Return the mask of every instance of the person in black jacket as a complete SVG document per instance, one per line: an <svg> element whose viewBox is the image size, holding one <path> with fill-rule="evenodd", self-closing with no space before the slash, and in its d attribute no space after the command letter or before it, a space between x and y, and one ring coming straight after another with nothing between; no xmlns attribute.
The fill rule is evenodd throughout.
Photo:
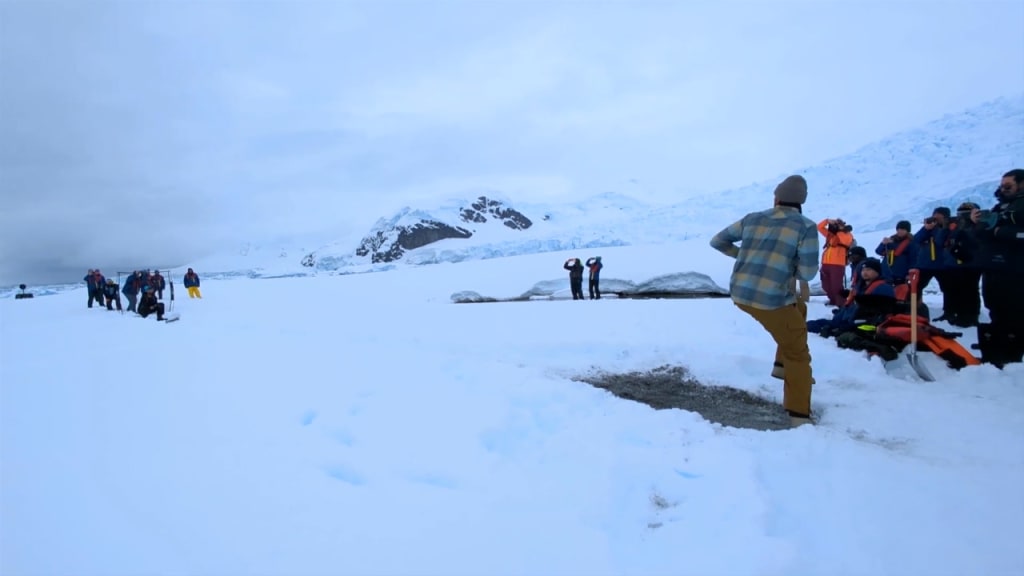
<svg viewBox="0 0 1024 576"><path fill-rule="evenodd" d="M562 267L570 272L570 286L572 294L574 300L583 300L582 282L584 266L579 258L569 258Z"/></svg>
<svg viewBox="0 0 1024 576"><path fill-rule="evenodd" d="M165 310L164 304L158 301L155 290L152 286L145 286L143 289L143 294L138 304L138 314L144 318L155 312L157 321L162 321Z"/></svg>
<svg viewBox="0 0 1024 576"><path fill-rule="evenodd" d="M970 218L977 226L974 234L980 248L982 276L982 296L992 324L979 324L978 335L983 360L999 366L1009 362L1021 362L1024 357L1024 293L1024 211L1024 169L1016 169L1005 173L995 194L998 202L991 211L973 210Z"/></svg>
<svg viewBox="0 0 1024 576"><path fill-rule="evenodd" d="M972 202L964 202L958 207L955 221L950 223L942 251L945 258L944 274L946 279L946 286L944 294L948 297L949 302L945 320L955 326L964 327L973 327L977 325L981 307L981 298L979 286L982 272L979 266L979 257L976 236L977 226L971 219L971 214L980 207Z"/></svg>

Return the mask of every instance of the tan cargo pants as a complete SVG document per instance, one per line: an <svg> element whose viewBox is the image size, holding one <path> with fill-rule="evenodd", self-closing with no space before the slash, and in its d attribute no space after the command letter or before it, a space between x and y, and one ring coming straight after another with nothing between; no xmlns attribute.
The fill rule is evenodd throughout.
<svg viewBox="0 0 1024 576"><path fill-rule="evenodd" d="M783 405L786 410L800 415L810 415L810 409L812 376L811 361L807 340L808 336L806 324L806 304L799 302L795 304L772 310L764 310L737 303L736 306L757 320L773 338L777 344L775 361L784 365L784 396Z"/></svg>

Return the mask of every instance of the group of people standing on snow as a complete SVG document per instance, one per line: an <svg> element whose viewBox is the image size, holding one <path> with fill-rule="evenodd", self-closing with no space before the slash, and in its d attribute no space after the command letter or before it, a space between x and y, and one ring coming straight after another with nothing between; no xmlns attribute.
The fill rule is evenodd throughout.
<svg viewBox="0 0 1024 576"><path fill-rule="evenodd" d="M563 268L569 271L570 287L573 300L583 300L585 299L582 289L582 284L584 269L589 270L589 280L588 284L589 294L589 299L594 300L601 298L599 283L600 283L600 273L603 266L600 256L588 258L585 264L578 258L570 258L564 263Z"/></svg>
<svg viewBox="0 0 1024 576"><path fill-rule="evenodd" d="M126 276L123 286L119 286L115 280L105 278L99 269L90 269L83 279L88 289L88 308L92 308L94 301L108 310L122 311L121 294L128 300L127 311L136 313L145 318L152 314L156 315L157 320L163 320L165 312L163 300L164 291L169 285L159 270L136 270ZM202 298L199 291L200 281L199 277L190 267L182 280L191 298Z"/></svg>
<svg viewBox="0 0 1024 576"><path fill-rule="evenodd" d="M896 225L894 233L881 239L874 252L879 258L868 258L864 248L856 245L851 227L838 218L820 221L817 228L825 240L820 273L823 289L831 305L841 307L849 304L849 291L846 286L845 269L849 266L851 274L848 286L852 288L862 280L859 273L865 262L880 266L882 279L894 287L897 299L904 300L908 289L907 279L910 269L919 270L918 297L934 278L942 296L942 314L934 320L965 328L977 326L984 296L985 307L998 318L1002 312L1015 306L1017 286L1012 276L1000 273L1007 265L1002 244L995 242L996 219L1000 213L994 210L982 210L975 202L964 202L959 205L955 214L946 206L936 207L931 215L925 218L915 233L909 220L901 220ZM983 284L982 277L986 270L988 279ZM1003 233L1008 234L1011 230L1003 226Z"/></svg>
<svg viewBox="0 0 1024 576"><path fill-rule="evenodd" d="M918 271L918 296L934 277L943 293L943 315L938 318L959 326L979 326L979 343L997 366L1024 360L1024 299L1020 295L1024 280L1024 168L1005 172L995 193L996 203L989 211L969 201L959 205L955 220L947 207L938 207L912 236L910 221L899 221L894 234L883 238L875 252L880 258L868 258L866 250L856 245L850 225L838 218L814 222L801 213L809 192L806 180L800 175L789 176L775 188L773 208L748 214L715 235L710 243L713 248L736 259L730 281L730 294L735 304L761 324L777 343L772 375L784 380L784 405L794 427L810 422L812 374L806 318L810 281L820 273L823 288L831 304L841 309L868 286L892 293L893 301L904 300L909 289L906 281L911 270ZM983 326L978 321L982 301L989 312L991 323ZM844 288L847 265L855 269L849 289ZM822 250L819 235L825 238Z"/></svg>

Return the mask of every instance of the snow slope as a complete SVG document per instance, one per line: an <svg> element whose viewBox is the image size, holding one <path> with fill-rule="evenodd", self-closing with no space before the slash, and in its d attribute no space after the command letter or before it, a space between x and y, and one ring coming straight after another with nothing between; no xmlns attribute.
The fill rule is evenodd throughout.
<svg viewBox="0 0 1024 576"><path fill-rule="evenodd" d="M242 274L256 277L294 274L343 273L391 270L398 266L495 258L544 252L705 239L747 212L771 205L773 188L785 173L748 186L709 195L689 195L685 191L656 205L645 204L627 194L609 190L579 203L558 204L519 203L496 190L474 190L463 197L440 198L435 206L409 207L411 212L456 226L468 226L457 218L459 208L480 194L499 199L528 216L535 224L528 230L510 230L500 226L477 226L473 238L443 240L409 252L398 262L371 265L353 257L359 239L351 235L310 248L308 239L301 247L279 243L246 245L244 257L234 250L188 264L208 274ZM939 119L914 130L902 132L825 163L793 171L805 175L811 187L805 213L814 220L840 216L853 225L861 244L874 245L903 218L918 223L940 204L953 208L966 199L988 206L999 177L1011 168L1024 165L1024 95L992 101ZM323 264L313 269L301 266L301 257L315 250Z"/></svg>
<svg viewBox="0 0 1024 576"><path fill-rule="evenodd" d="M812 338L819 426L772 433L721 427L685 410L653 410L574 380L592 370L643 370L666 364L685 364L702 382L738 387L780 401L782 385L769 377L773 346L769 337L727 300L622 300L449 304L454 292L513 293L558 275L561 262L578 251L395 269L390 273L256 280L205 280L202 300L177 299L182 320L172 325L85 307L84 288L33 300L0 300L0 574L359 574L512 574L1015 575L1024 571L1024 452L1024 365L946 370L935 357L924 358L938 379L927 384L823 339ZM606 278L640 282L662 274L700 269L719 279L731 261L706 247L682 254L672 245L616 247L603 252ZM810 317L826 314L823 304L814 302Z"/></svg>

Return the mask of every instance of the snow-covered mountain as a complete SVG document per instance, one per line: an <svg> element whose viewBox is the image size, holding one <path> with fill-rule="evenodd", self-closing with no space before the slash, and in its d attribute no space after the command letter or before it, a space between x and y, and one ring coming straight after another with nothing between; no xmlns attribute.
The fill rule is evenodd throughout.
<svg viewBox="0 0 1024 576"><path fill-rule="evenodd" d="M714 194L683 196L660 205L647 204L627 194L611 191L571 204L518 203L497 190L441 200L434 206L407 207L372 224L358 243L348 238L316 247L248 247L257 257L219 256L194 265L210 274L244 274L256 277L382 271L401 265L419 265L578 249L672 242L706 238L746 212L770 205L774 186L786 174L779 174L760 182ZM868 245L876 240L868 233L890 231L898 220L920 221L939 205L954 207L967 199L987 206L1001 173L1024 164L1024 95L991 101L868 145L852 153L817 165L793 170L809 179L810 191L805 213L813 219L840 216L852 224Z"/></svg>
<svg viewBox="0 0 1024 576"><path fill-rule="evenodd" d="M187 264L209 277L245 276L263 278L386 271L399 266L443 263L575 250L702 240L749 211L770 205L775 184L787 174L777 174L757 183L712 194L681 195L654 206L620 191L606 191L576 203L520 203L500 190L480 190L435 201L432 205L407 206L368 225L364 234L327 241L307 238L294 241L251 242ZM950 114L913 130L899 133L822 164L794 170L808 179L810 190L805 212L811 218L841 217L854 226L854 233L863 244L872 245L902 219L918 222L938 206L954 207L967 199L988 206L1001 173L1024 164L1024 94L1016 97L998 99L961 112ZM6 290L2 295L10 297L17 290Z"/></svg>

